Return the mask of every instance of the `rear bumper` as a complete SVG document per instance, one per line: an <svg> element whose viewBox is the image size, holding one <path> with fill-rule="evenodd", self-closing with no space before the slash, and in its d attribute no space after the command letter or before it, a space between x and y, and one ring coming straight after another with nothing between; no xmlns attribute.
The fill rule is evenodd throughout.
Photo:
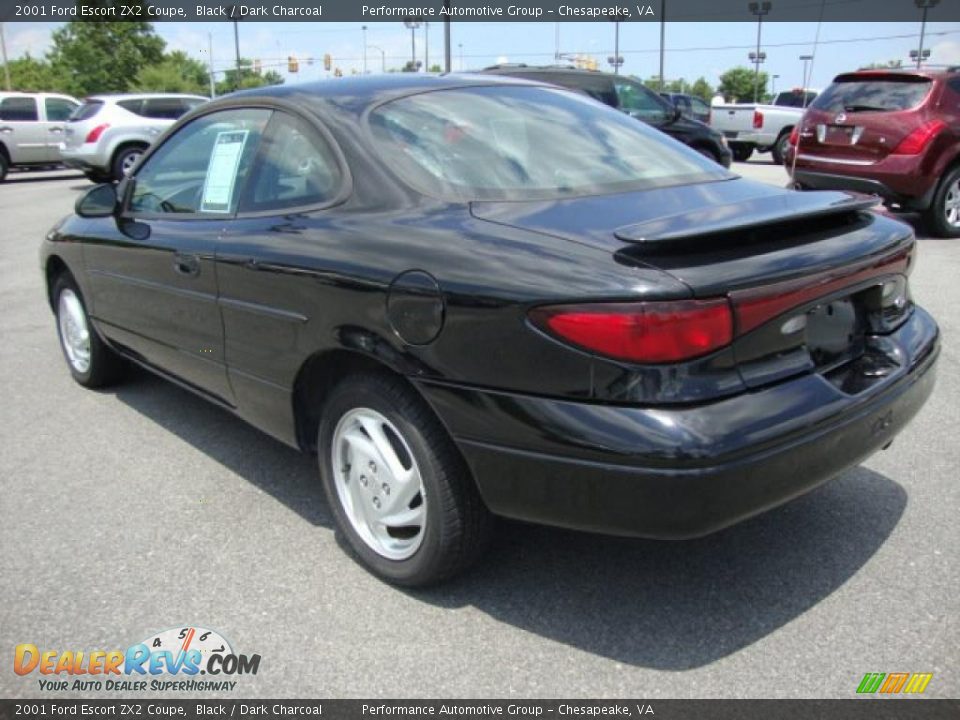
<svg viewBox="0 0 960 720"><path fill-rule="evenodd" d="M85 144L77 147L61 146L60 152L63 164L68 167L84 171L109 171L109 160L99 148L97 144Z"/></svg>
<svg viewBox="0 0 960 720"><path fill-rule="evenodd" d="M918 158L914 156L900 156L892 155L880 161L868 164L849 164L831 161L829 157L813 156L801 149L793 175L794 181L812 189L851 190L878 195L888 202L898 204L909 210L925 210L930 206L936 189L937 177L920 171ZM791 167L792 155L788 159L787 168Z"/></svg>
<svg viewBox="0 0 960 720"><path fill-rule="evenodd" d="M920 409L933 389L940 336L935 322L919 307L904 326L891 336L903 363L898 371L861 395L845 395L819 374L805 375L770 387L701 406L646 408L604 405L489 392L424 382L419 386L453 434L473 472L488 508L500 515L545 524L621 535L679 539L707 534L803 494L854 465L889 443Z"/></svg>

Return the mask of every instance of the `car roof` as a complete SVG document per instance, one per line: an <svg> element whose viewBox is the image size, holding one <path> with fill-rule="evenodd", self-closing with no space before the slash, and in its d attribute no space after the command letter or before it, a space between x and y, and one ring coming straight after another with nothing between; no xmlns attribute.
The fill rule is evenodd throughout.
<svg viewBox="0 0 960 720"><path fill-rule="evenodd" d="M110 102L115 102L123 100L158 99L165 98L182 98L208 100L204 96L181 93L120 93L116 94L97 94L84 97L85 102L93 101Z"/></svg>
<svg viewBox="0 0 960 720"><path fill-rule="evenodd" d="M834 82L854 80L864 78L895 77L912 77L920 79L939 80L960 77L960 67L950 67L948 68L923 68L919 69L899 68L875 68L863 69L839 74L834 78Z"/></svg>

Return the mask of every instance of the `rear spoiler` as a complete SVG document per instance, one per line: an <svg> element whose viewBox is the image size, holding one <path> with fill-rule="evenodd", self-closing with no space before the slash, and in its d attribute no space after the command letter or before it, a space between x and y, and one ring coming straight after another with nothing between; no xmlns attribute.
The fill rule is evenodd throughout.
<svg viewBox="0 0 960 720"><path fill-rule="evenodd" d="M625 242L652 246L723 233L733 233L781 223L854 213L871 209L880 202L879 198L846 192L814 191L787 193L775 197L765 196L736 203L701 208L641 223L619 227L614 232L615 237Z"/></svg>

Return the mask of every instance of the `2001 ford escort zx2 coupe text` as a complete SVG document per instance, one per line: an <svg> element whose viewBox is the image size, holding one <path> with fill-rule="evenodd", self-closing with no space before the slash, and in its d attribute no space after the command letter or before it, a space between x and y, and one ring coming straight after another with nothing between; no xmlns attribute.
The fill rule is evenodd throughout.
<svg viewBox="0 0 960 720"><path fill-rule="evenodd" d="M916 242L908 226L869 211L870 201L842 192L800 193L749 182L613 109L560 89L495 77L403 75L261 89L207 103L169 129L124 182L94 187L43 243L42 262L65 358L76 381L91 388L117 380L125 360L133 360L207 397L284 442L318 454L321 477L339 526L362 562L388 580L414 586L447 577L479 555L495 515L616 534L677 538L706 534L803 493L888 444L930 396L939 346L937 325L910 297L907 282Z"/></svg>

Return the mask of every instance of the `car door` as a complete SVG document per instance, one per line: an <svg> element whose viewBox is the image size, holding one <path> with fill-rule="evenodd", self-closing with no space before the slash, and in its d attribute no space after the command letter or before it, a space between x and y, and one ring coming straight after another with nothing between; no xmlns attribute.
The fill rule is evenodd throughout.
<svg viewBox="0 0 960 720"><path fill-rule="evenodd" d="M39 107L35 96L14 96L4 97L0 102L0 138L8 150L13 164L38 164L48 161L46 130L40 120Z"/></svg>
<svg viewBox="0 0 960 720"><path fill-rule="evenodd" d="M225 341L225 359L240 415L287 441L294 436L287 417L278 417L270 408L289 407L289 394L303 357L306 333L318 333L317 326L323 322L323 294L343 246L345 233L338 225L333 208L347 195L349 182L344 162L332 139L312 121L278 109L270 121L256 164L241 195L238 215L221 237L217 250L217 268Z"/></svg>
<svg viewBox="0 0 960 720"><path fill-rule="evenodd" d="M108 219L95 242L85 245L85 259L91 291L93 314L106 335L147 362L226 403L232 403L232 394L224 366L223 327L217 302L218 290L214 258L218 238L235 212L237 194L245 179L272 111L260 108L226 109L199 117L182 127L151 154L127 183L120 219Z"/></svg>
<svg viewBox="0 0 960 720"><path fill-rule="evenodd" d="M43 98L44 118L42 122L46 136L46 159L52 162L57 162L61 160L60 148L65 138L65 129L67 120L80 104L67 98L48 96Z"/></svg>

